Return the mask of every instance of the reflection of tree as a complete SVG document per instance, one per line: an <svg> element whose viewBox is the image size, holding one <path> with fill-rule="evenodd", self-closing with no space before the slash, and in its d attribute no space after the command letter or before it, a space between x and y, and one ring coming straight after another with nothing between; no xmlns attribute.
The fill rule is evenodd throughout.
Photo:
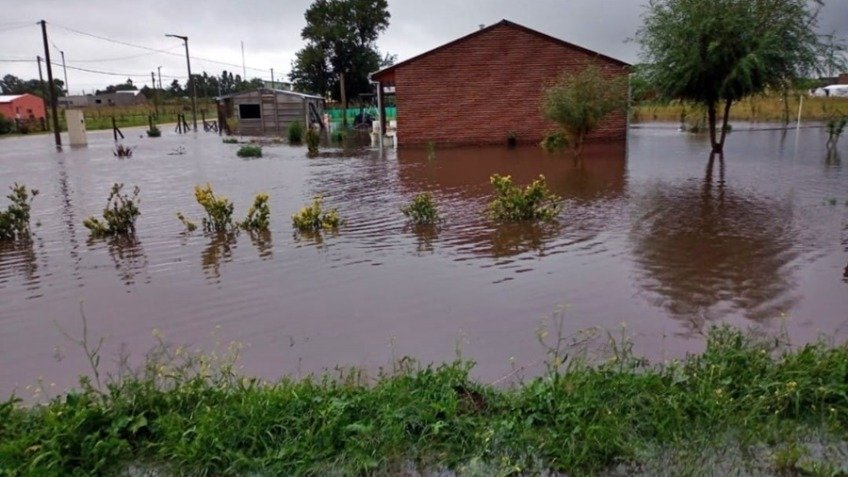
<svg viewBox="0 0 848 477"><path fill-rule="evenodd" d="M98 239L90 237L87 241L87 245L91 247L97 242L105 239L108 253L113 262L121 280L127 286L135 284L137 275L147 270L148 260L141 243L135 235L119 235L102 239ZM145 280L149 282L149 277Z"/></svg>
<svg viewBox="0 0 848 477"><path fill-rule="evenodd" d="M408 226L404 229L411 232L416 237L416 249L418 253L432 253L434 250L433 243L438 237L439 229L438 225L432 224L413 224Z"/></svg>
<svg viewBox="0 0 848 477"><path fill-rule="evenodd" d="M27 238L27 239L4 241L0 241L0 287L7 281L8 277L17 276L23 276L25 288L29 289L38 285L39 281L37 257L34 247L34 238Z"/></svg>
<svg viewBox="0 0 848 477"><path fill-rule="evenodd" d="M259 253L259 257L263 260L269 259L273 257L273 247L272 236L270 230L249 230L247 233L252 243L257 249Z"/></svg>
<svg viewBox="0 0 848 477"><path fill-rule="evenodd" d="M795 298L788 296L793 287L788 265L797 254L792 248L798 234L792 227L792 208L790 204L728 190L721 181L715 186L708 179L700 187L691 184L655 186L641 203L641 212L632 232L635 261L639 268L639 286L656 297L656 303L666 309L675 317L686 320L698 330L705 322L736 312L741 312L750 319L759 320L777 316L794 302Z"/></svg>
<svg viewBox="0 0 848 477"><path fill-rule="evenodd" d="M546 254L545 244L559 235L562 228L558 222L547 223L525 222L499 224L489 232L489 238L491 245L490 254L496 258L512 256L528 252L537 252L540 257Z"/></svg>
<svg viewBox="0 0 848 477"><path fill-rule="evenodd" d="M234 232L216 232L211 234L209 243L203 251L201 255L201 260L204 271L209 279L220 279L221 275L220 271L221 263L225 263L232 260L232 251L236 243L237 234Z"/></svg>

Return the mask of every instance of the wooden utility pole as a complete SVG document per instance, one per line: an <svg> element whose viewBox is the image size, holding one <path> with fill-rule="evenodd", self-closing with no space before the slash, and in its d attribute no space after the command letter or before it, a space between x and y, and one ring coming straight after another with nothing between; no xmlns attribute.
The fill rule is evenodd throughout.
<svg viewBox="0 0 848 477"><path fill-rule="evenodd" d="M47 70L48 84L48 88L53 118L52 118L54 130L55 142L57 148L61 149L61 140L58 116L58 102L55 90L50 57L48 40L46 26L46 22L42 19L40 22L41 26L45 53L45 61Z"/></svg>
<svg viewBox="0 0 848 477"><path fill-rule="evenodd" d="M41 64L42 58L39 56L37 56L37 60L39 76L39 79L43 94L42 100L45 113L47 116L48 106L48 92L46 86L44 82L42 73ZM50 130L49 119L45 117L43 127L44 125L45 130Z"/></svg>
<svg viewBox="0 0 848 477"><path fill-rule="evenodd" d="M159 105L159 92L156 86L156 81L154 72L151 71L151 81L152 87L154 91L155 96L154 97L154 105L155 115L158 121L159 113L158 107Z"/></svg>

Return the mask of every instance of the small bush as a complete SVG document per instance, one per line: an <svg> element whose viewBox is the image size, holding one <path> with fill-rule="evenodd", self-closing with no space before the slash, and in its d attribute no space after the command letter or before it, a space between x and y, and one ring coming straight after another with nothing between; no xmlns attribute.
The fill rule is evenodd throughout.
<svg viewBox="0 0 848 477"><path fill-rule="evenodd" d="M238 157L262 157L262 147L258 145L243 145L237 152Z"/></svg>
<svg viewBox="0 0 848 477"><path fill-rule="evenodd" d="M290 144L300 144L303 139L303 127L300 122L296 120L289 124L288 131L288 140Z"/></svg>
<svg viewBox="0 0 848 477"><path fill-rule="evenodd" d="M158 127L154 125L154 126L146 131L148 137L160 137L161 135L161 131Z"/></svg>
<svg viewBox="0 0 848 477"><path fill-rule="evenodd" d="M14 122L6 118L0 113L0 134L7 134L11 133L14 129Z"/></svg>
<svg viewBox="0 0 848 477"><path fill-rule="evenodd" d="M15 184L9 188L13 191L6 197L12 202L4 212L0 212L0 240L12 240L24 238L29 236L30 229L29 224L32 199L39 194L38 190L33 189L28 191L24 185Z"/></svg>
<svg viewBox="0 0 848 477"><path fill-rule="evenodd" d="M134 148L126 146L119 144L113 152L114 157L132 157L133 151Z"/></svg>
<svg viewBox="0 0 848 477"><path fill-rule="evenodd" d="M268 230L270 222L270 209L268 203L269 197L267 193L261 193L256 195L253 205L249 208L247 216L240 224L241 227L246 230L254 230L263 231Z"/></svg>
<svg viewBox="0 0 848 477"><path fill-rule="evenodd" d="M189 220L180 212L179 211L176 215L178 219L186 228L189 232L191 232L197 229L197 225L193 222Z"/></svg>
<svg viewBox="0 0 848 477"><path fill-rule="evenodd" d="M306 141L308 149L309 154L314 155L319 152L320 138L320 133L314 128L310 127L306 133Z"/></svg>
<svg viewBox="0 0 848 477"><path fill-rule="evenodd" d="M510 176L501 176L496 174L490 177L490 182L496 189L496 198L488 207L490 216L496 220L507 221L533 220L538 219L547 221L552 220L557 216L561 207L560 198L547 189L545 177L541 176L523 189L513 184Z"/></svg>
<svg viewBox="0 0 848 477"><path fill-rule="evenodd" d="M437 223L439 220L438 211L431 194L428 192L424 192L415 196L409 204L401 209L402 213L409 218L412 223L418 225L429 225Z"/></svg>
<svg viewBox="0 0 848 477"><path fill-rule="evenodd" d="M207 184L206 186L195 186L195 197L197 201L204 209L207 215L202 221L204 230L209 231L225 231L233 227L232 217L234 205L227 197L221 196L216 197L213 192L211 185Z"/></svg>
<svg viewBox="0 0 848 477"><path fill-rule="evenodd" d="M225 144L236 144L238 143L238 139L234 137L227 137L222 140L222 142Z"/></svg>
<svg viewBox="0 0 848 477"><path fill-rule="evenodd" d="M84 226L90 230L92 236L99 237L119 235L130 235L135 233L135 222L140 213L137 204L140 190L138 186L134 187L132 196L121 194L123 184L115 183L112 187L106 206L103 211L103 222L94 217L90 217L83 222Z"/></svg>
<svg viewBox="0 0 848 477"><path fill-rule="evenodd" d="M547 134L539 144L542 149L548 152L558 152L568 147L568 141L564 134L558 131L554 131Z"/></svg>
<svg viewBox="0 0 848 477"><path fill-rule="evenodd" d="M322 210L323 198L317 195L310 205L305 206L292 216L293 226L298 230L308 232L308 231L331 230L336 229L343 223L338 213L337 209L334 208L326 212Z"/></svg>

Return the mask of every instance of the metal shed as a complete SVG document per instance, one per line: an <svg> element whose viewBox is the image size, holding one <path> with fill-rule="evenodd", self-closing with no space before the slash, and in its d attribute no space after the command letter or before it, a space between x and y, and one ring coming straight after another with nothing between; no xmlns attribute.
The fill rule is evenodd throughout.
<svg viewBox="0 0 848 477"><path fill-rule="evenodd" d="M236 119L238 133L245 135L273 135L280 136L285 134L290 124L296 120L305 126L314 124L323 129L324 97L285 90L262 88L254 91L247 91L224 96L219 98L225 112L226 119Z"/></svg>

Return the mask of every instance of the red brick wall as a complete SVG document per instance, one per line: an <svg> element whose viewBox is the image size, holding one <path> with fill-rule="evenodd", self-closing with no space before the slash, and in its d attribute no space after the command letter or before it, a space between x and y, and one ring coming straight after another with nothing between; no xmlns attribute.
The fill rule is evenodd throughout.
<svg viewBox="0 0 848 477"><path fill-rule="evenodd" d="M42 99L34 95L26 94L10 102L0 104L0 113L7 119L13 120L16 119L16 115L19 111L21 120L27 120L33 117L37 119L44 118L45 114Z"/></svg>
<svg viewBox="0 0 848 477"><path fill-rule="evenodd" d="M421 145L433 140L440 144L505 144L509 131L515 131L519 142L538 142L556 126L542 117L540 108L543 89L563 71L578 71L593 62L609 75L627 75L626 68L621 65L509 25L499 24L485 32L454 44L399 67L394 71L398 120L399 145ZM626 136L626 118L623 112L610 116L591 138L596 139L620 139Z"/></svg>

